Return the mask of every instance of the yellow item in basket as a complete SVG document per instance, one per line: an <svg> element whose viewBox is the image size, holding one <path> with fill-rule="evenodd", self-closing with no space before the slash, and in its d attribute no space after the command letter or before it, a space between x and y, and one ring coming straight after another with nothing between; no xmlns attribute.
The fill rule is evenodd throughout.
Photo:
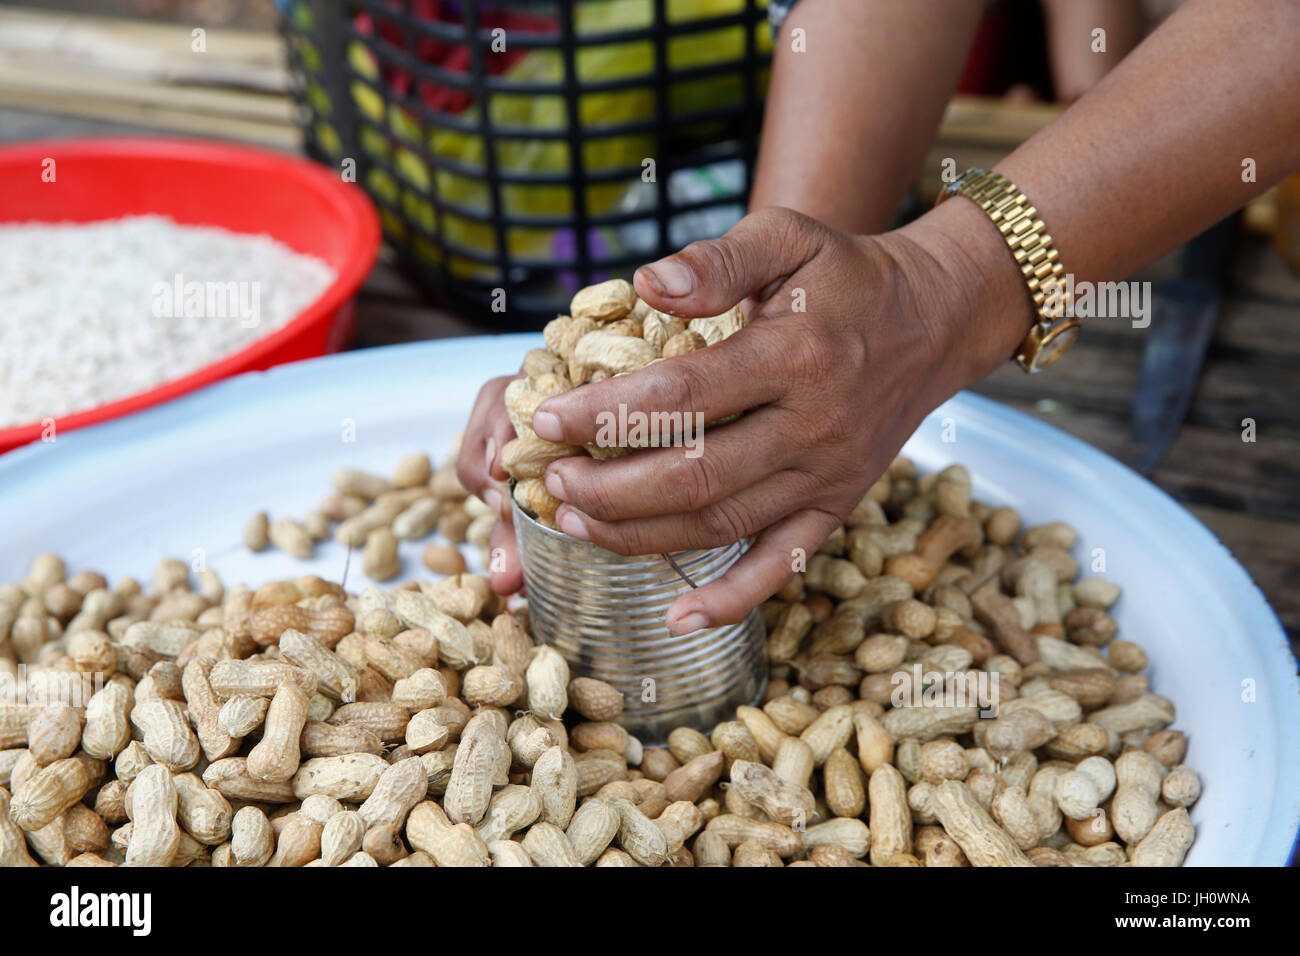
<svg viewBox="0 0 1300 956"><path fill-rule="evenodd" d="M418 153L422 124L413 112L395 104L388 107L387 124L396 139L390 157L403 183L385 175L371 177L369 184L422 228L432 230L435 214L429 196L433 185L442 201L466 213L443 211L442 235L449 245L488 254L495 252L495 233L486 219L491 214L491 196L485 177L485 142L481 136L443 127L431 129L426 148L466 169L464 174L440 167L431 173ZM644 77L647 85L580 95L577 118L584 131L581 162L588 173L619 169L637 169L653 152L654 137L648 133L598 137L599 128L655 118L654 43L649 39L581 46L576 55L576 70L580 83ZM496 168L505 173L535 172L567 174L572 166L567 141L532 137L530 132L566 130L568 123L564 98L558 94L494 93L487 106L496 141ZM667 56L669 71L735 62L736 71L670 83L666 110L678 133L691 114L743 102L745 76L739 65L746 51L745 26L735 25L669 38ZM612 0L577 6L575 27L580 38L650 26L653 18L653 0ZM573 196L567 184L502 184L502 212L511 216L567 216L573 213ZM554 84L564 79L564 61L559 49L538 49L521 58L502 78L519 83ZM670 0L667 17L672 24L742 12L747 0ZM510 227L506 241L512 258L545 257L552 251L557 229ZM586 210L591 215L613 210L637 180L632 178L586 186ZM377 123L385 120L383 96L365 84L355 80L351 87L359 110ZM348 48L349 62L359 75L378 83L380 72L374 54L357 41ZM453 273L492 277L495 268L453 258ZM770 36L765 23L754 24L756 51L770 53ZM479 103L462 112L461 119L476 120ZM697 123L701 140L720 132Z"/></svg>

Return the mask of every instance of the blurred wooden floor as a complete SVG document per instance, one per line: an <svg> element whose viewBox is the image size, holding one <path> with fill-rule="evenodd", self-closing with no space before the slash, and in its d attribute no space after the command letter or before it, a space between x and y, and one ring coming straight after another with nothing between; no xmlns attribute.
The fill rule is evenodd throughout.
<svg viewBox="0 0 1300 956"><path fill-rule="evenodd" d="M1176 439L1151 479L1196 514L1242 562L1274 607L1291 637L1293 649L1300 651L1300 374L1300 277L1288 270L1259 236L1247 235L1237 253L1233 288L1225 304L1194 401ZM1067 359L1043 375L1030 378L1008 365L974 390L1050 423L1119 458L1128 437L1130 409L1142 353L1144 333L1116 320L1099 320L1091 324ZM359 298L358 348L491 331L424 302L410 283L382 260L368 279ZM147 131L113 122L0 109L0 141ZM1242 419L1257 421L1257 441L1242 442Z"/></svg>

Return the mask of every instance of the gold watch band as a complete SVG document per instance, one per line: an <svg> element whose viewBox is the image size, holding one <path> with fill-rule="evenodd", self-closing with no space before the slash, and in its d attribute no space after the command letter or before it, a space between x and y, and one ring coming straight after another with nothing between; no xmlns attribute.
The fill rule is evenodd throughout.
<svg viewBox="0 0 1300 956"><path fill-rule="evenodd" d="M936 205L954 195L962 195L974 201L988 215L1004 238L1024 278L1038 319L1016 353L1015 360L1028 372L1040 371L1062 354L1078 333L1079 325L1076 319L1066 316L1069 310L1069 288L1063 281L1064 269L1043 220L1037 217L1037 210L1019 188L998 173L981 169L970 169L940 192Z"/></svg>

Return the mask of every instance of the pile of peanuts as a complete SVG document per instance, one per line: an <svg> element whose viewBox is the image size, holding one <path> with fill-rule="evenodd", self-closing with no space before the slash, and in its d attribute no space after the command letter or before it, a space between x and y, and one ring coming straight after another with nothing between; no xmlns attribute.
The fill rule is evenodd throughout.
<svg viewBox="0 0 1300 956"><path fill-rule="evenodd" d="M677 728L662 747L647 747L619 726L623 697L609 684L571 673L562 655L530 637L526 601L510 610L482 576L466 573L353 594L317 576L226 588L210 569L196 576L179 560L159 564L148 595L138 580L68 570L54 554L37 556L25 580L0 588L0 687L16 688L25 703L0 702L0 865L425 866L1025 866L1179 866L1195 836L1187 811L1201 790L1168 700L1149 691L1142 647L1118 637L1109 609L1119 587L1098 578L1077 578L1074 529L1058 522L1022 530L1017 513L971 500L970 475L960 465L922 476L900 457L791 583L764 606L771 676L763 702L710 729ZM998 710L986 718L975 701L895 697L918 680L949 692L961 679L997 676ZM84 701L72 694L94 674L103 680Z"/></svg>
<svg viewBox="0 0 1300 956"><path fill-rule="evenodd" d="M655 362L707 348L740 330L746 321L739 305L718 316L685 320L656 310L638 297L630 284L619 278L581 289L571 300L569 315L554 318L544 329L545 348L530 350L524 358L521 377L512 382L505 392L506 407L517 436L502 448L502 465L515 481L513 494L518 505L544 525L552 529L559 502L544 488L543 477L548 464L559 459L584 453L603 460L631 451L628 447L572 446L542 440L531 428L533 414L543 401L585 384L636 371Z"/></svg>
<svg viewBox="0 0 1300 956"><path fill-rule="evenodd" d="M436 532L451 544L430 543L422 552L423 564L438 574L456 574L466 570L465 560L454 544L467 542L485 553L495 517L493 510L476 497L470 497L457 478L454 452L435 470L428 455L417 451L401 459L390 478L350 468L338 469L332 477L333 491L300 520L283 516L272 521L265 511L254 514L244 529L244 545L251 551L260 552L271 546L303 560L314 556L317 543L331 537L348 548L362 548L362 570L369 579L384 582L400 576L403 568L398 542L426 539Z"/></svg>

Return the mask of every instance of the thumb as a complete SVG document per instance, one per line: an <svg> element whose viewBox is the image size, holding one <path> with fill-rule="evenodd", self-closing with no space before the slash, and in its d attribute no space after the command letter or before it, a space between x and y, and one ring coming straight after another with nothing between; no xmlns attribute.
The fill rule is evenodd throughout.
<svg viewBox="0 0 1300 956"><path fill-rule="evenodd" d="M748 296L763 298L784 279L798 270L816 254L825 240L825 229L808 217L784 208L767 208L747 216L721 238L694 242L679 252L638 269L633 279L637 293L654 307L668 313L689 317L713 316L722 313Z"/></svg>

